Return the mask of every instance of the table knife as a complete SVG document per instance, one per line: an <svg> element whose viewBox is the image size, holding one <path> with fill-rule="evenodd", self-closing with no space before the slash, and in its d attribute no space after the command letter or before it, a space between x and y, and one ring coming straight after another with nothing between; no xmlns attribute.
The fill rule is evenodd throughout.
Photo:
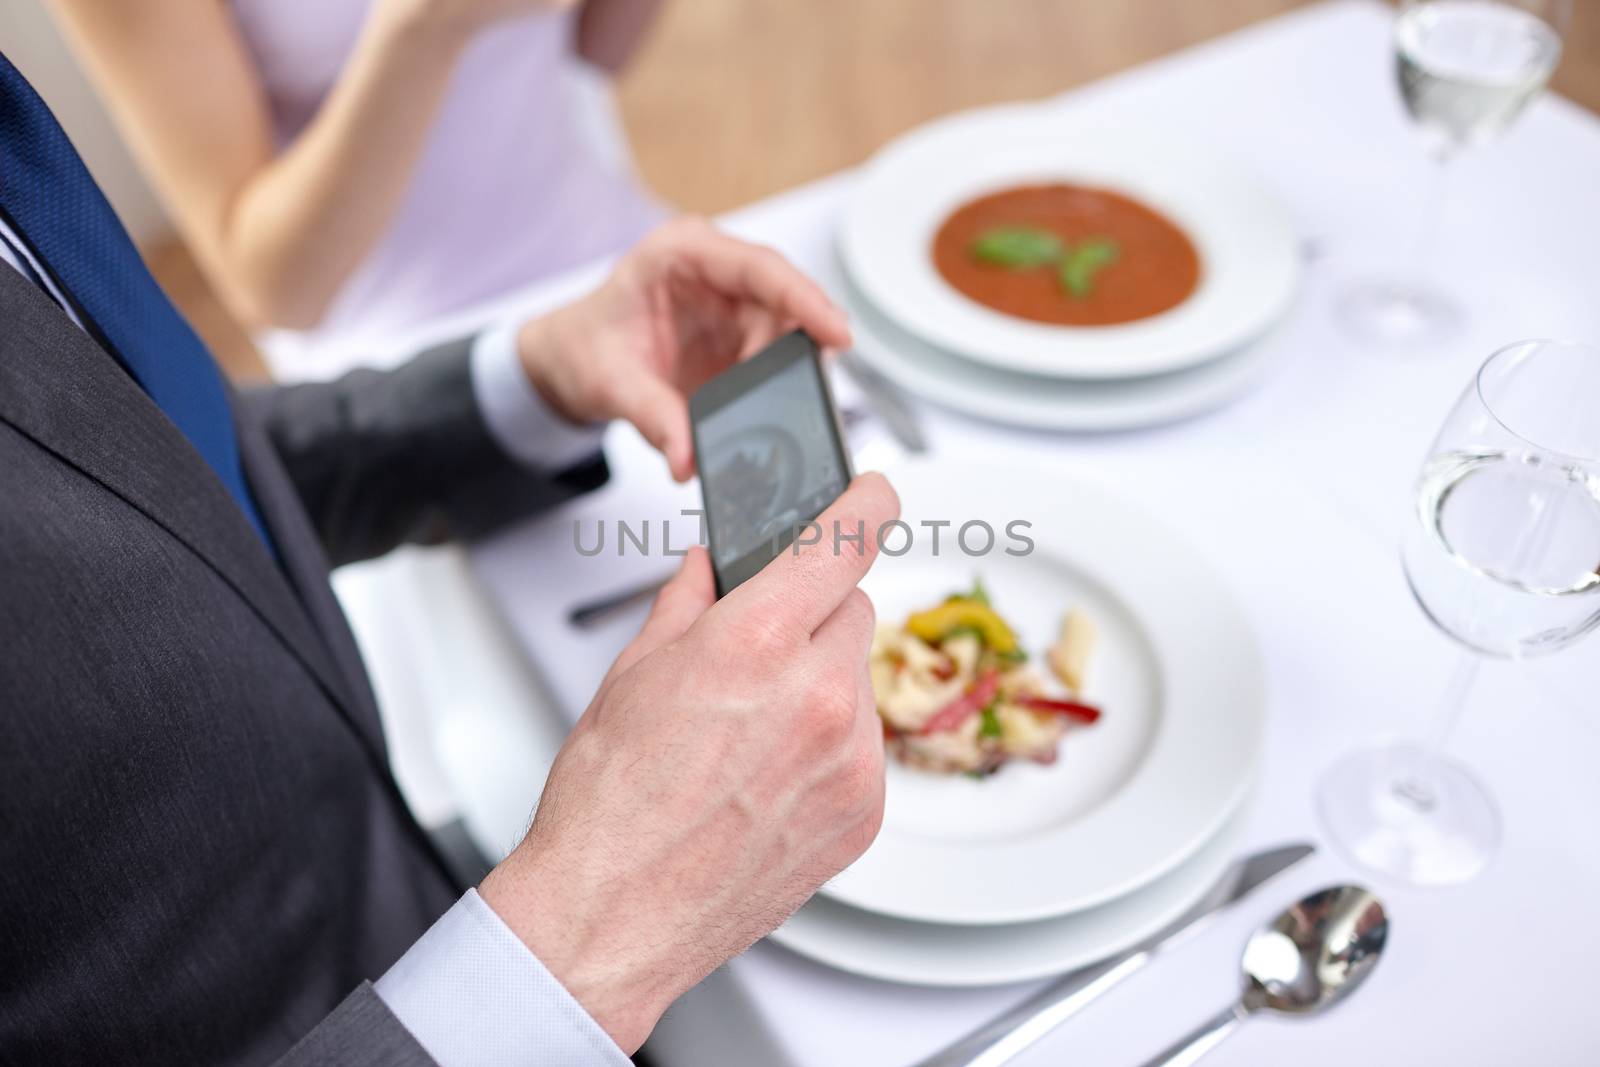
<svg viewBox="0 0 1600 1067"><path fill-rule="evenodd" d="M1099 963L1071 972L1012 1010L996 1018L912 1067L993 1067L1005 1063L1159 955L1197 934L1217 915L1252 892L1257 887L1316 851L1311 844L1299 843L1258 852L1234 861L1201 900L1177 919L1131 949Z"/></svg>
<svg viewBox="0 0 1600 1067"><path fill-rule="evenodd" d="M612 594L606 594L574 606L568 613L568 624L579 629L591 629L617 613L654 597L671 578L670 574L649 580Z"/></svg>
<svg viewBox="0 0 1600 1067"><path fill-rule="evenodd" d="M911 454L926 453L927 445L918 416L899 388L866 362L854 350L846 350L838 356L839 369L848 376L871 405L895 439Z"/></svg>

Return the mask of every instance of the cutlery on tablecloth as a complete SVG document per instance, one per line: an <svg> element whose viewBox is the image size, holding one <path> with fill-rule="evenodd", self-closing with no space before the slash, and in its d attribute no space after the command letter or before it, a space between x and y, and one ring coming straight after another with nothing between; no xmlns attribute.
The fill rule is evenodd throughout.
<svg viewBox="0 0 1600 1067"><path fill-rule="evenodd" d="M1166 950L1176 946L1204 927L1214 916L1251 893L1258 886L1312 854L1316 849L1306 842L1256 852L1234 862L1200 900L1176 920L1134 947L1099 963L1069 973L1034 996L913 1067L993 1067L1005 1063Z"/></svg>
<svg viewBox="0 0 1600 1067"><path fill-rule="evenodd" d="M1383 952L1389 925L1382 903L1367 889L1347 885L1327 888L1301 899L1252 936L1244 949L1242 964L1244 987L1237 1001L1146 1063L1144 1067L1191 1067L1251 1016L1261 1010L1302 1017L1323 1011L1352 993L1368 976Z"/></svg>
<svg viewBox="0 0 1600 1067"><path fill-rule="evenodd" d="M926 438L917 414L899 387L867 363L853 350L847 350L839 354L837 362L840 369L858 388L894 438L912 455L927 452Z"/></svg>
<svg viewBox="0 0 1600 1067"><path fill-rule="evenodd" d="M672 576L665 575L611 594L580 603L568 611L568 624L579 629L589 629L597 626L609 617L638 603L654 597Z"/></svg>

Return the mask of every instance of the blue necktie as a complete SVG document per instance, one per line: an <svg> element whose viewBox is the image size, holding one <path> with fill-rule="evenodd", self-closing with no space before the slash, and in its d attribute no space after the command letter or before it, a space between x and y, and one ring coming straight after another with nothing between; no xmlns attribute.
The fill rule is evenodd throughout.
<svg viewBox="0 0 1600 1067"><path fill-rule="evenodd" d="M88 331L118 360L214 470L270 550L272 544L244 478L230 409L220 373L205 347L152 278L120 222L44 102L6 58L0 54L0 209L59 285Z"/></svg>

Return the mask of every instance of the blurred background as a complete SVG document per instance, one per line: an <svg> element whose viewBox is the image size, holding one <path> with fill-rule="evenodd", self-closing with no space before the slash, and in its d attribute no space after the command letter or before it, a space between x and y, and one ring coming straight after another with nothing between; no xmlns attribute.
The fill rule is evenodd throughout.
<svg viewBox="0 0 1600 1067"><path fill-rule="evenodd" d="M684 211L722 212L863 160L887 139L929 118L963 107L1049 95L1305 5L1304 0L835 0L668 0L638 56L617 82L618 105L640 171L657 194ZM7 0L0 8L0 47L48 98L143 249L157 276L235 377L258 378L267 374L248 337L216 299L133 163L40 0ZM1579 0L1553 89L1592 110L1600 111L1600 4Z"/></svg>

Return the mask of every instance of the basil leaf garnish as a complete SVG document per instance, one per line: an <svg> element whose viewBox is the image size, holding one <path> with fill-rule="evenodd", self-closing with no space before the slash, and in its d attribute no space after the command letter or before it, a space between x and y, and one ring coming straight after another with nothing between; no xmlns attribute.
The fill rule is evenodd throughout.
<svg viewBox="0 0 1600 1067"><path fill-rule="evenodd" d="M1095 277L1102 270L1116 261L1120 253L1120 247L1116 242L1108 239L1090 239L1073 246L1060 261L1058 267L1058 277L1063 288L1074 298L1085 298L1092 292Z"/></svg>
<svg viewBox="0 0 1600 1067"><path fill-rule="evenodd" d="M971 254L980 261L1016 270L1035 268L1055 263L1063 252L1063 244L1059 237L1049 231L1027 227L1002 227L989 230L979 236L971 247Z"/></svg>

